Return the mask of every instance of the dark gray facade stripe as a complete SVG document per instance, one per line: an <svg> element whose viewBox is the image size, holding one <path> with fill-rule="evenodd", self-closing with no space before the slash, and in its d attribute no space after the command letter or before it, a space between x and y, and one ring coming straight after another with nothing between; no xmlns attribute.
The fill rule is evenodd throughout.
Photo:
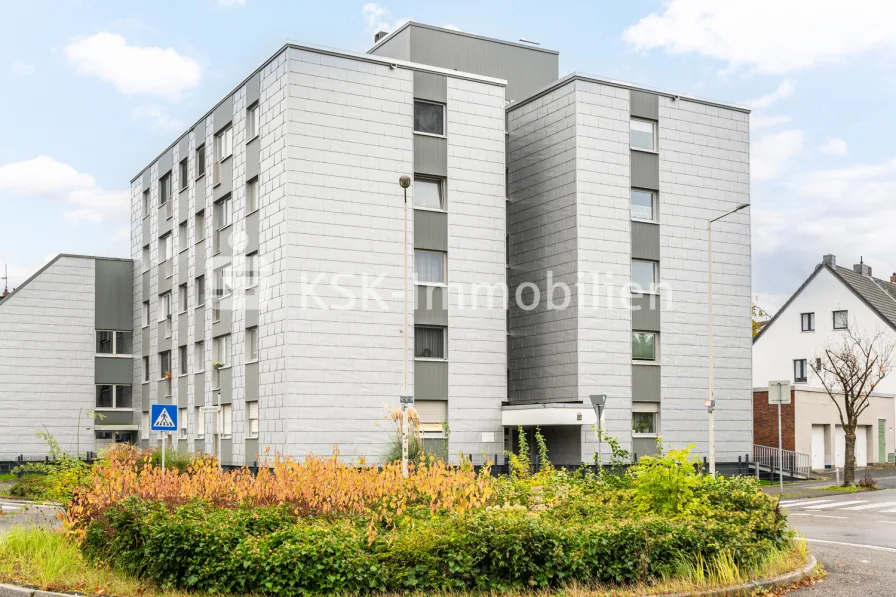
<svg viewBox="0 0 896 597"><path fill-rule="evenodd" d="M213 338L232 333L232 322L233 296L232 296L221 299L220 306L220 316L219 321L212 323L212 334ZM209 288L207 285L207 293L209 292Z"/></svg>
<svg viewBox="0 0 896 597"><path fill-rule="evenodd" d="M203 240L196 243L194 250L194 276L197 277L206 273L206 244L207 240ZM208 293L210 288L209 284L210 280L206 280L206 293Z"/></svg>
<svg viewBox="0 0 896 597"><path fill-rule="evenodd" d="M255 327L259 325L258 302L257 288L251 288L246 290L245 297L245 308L244 315L246 328Z"/></svg>
<svg viewBox="0 0 896 597"><path fill-rule="evenodd" d="M260 170L260 137L256 137L247 144L245 151L246 175L245 177L247 181L259 176Z"/></svg>
<svg viewBox="0 0 896 597"><path fill-rule="evenodd" d="M657 455L659 452L656 439L654 438L633 438L633 453L638 456L636 457Z"/></svg>
<svg viewBox="0 0 896 597"><path fill-rule="evenodd" d="M95 423L95 429L98 431L102 431L104 427L126 425L134 425L134 415L133 411L105 411L99 410L103 416L102 420L97 420Z"/></svg>
<svg viewBox="0 0 896 597"><path fill-rule="evenodd" d="M156 266L158 272L157 281L157 294L161 295L166 293L172 291L172 282L173 278L162 275L161 268ZM172 309L175 308L176 297L172 295Z"/></svg>
<svg viewBox="0 0 896 597"><path fill-rule="evenodd" d="M172 345L171 338L166 338L165 335L164 321L156 322L157 332L157 352L172 351Z"/></svg>
<svg viewBox="0 0 896 597"><path fill-rule="evenodd" d="M248 466L258 462L260 458L259 451L259 439L245 439L245 462Z"/></svg>
<svg viewBox="0 0 896 597"><path fill-rule="evenodd" d="M150 300L151 295L151 291L150 270L142 271L141 277L142 277L141 289L142 287L142 300L146 301ZM145 267L145 264L141 264L141 267ZM141 315L142 318L142 312Z"/></svg>
<svg viewBox="0 0 896 597"><path fill-rule="evenodd" d="M233 167L234 159L232 156L220 163L220 182L213 187L213 203L232 193L233 189Z"/></svg>
<svg viewBox="0 0 896 597"><path fill-rule="evenodd" d="M142 352L141 356L150 356L150 329L148 326L142 328ZM142 362L141 364L140 376L139 378L140 380L144 379L143 375L142 366Z"/></svg>
<svg viewBox="0 0 896 597"><path fill-rule="evenodd" d="M448 362L426 361L415 361L414 366L414 392L416 400L448 400Z"/></svg>
<svg viewBox="0 0 896 597"><path fill-rule="evenodd" d="M167 218L166 206L161 206L158 210L158 236L161 237L171 232L172 230L174 219L172 218Z"/></svg>
<svg viewBox="0 0 896 597"><path fill-rule="evenodd" d="M194 391L194 406L201 406L206 404L205 379L205 374L202 372L196 373L193 377ZM207 369L211 364L205 364Z"/></svg>
<svg viewBox="0 0 896 597"><path fill-rule="evenodd" d="M177 379L178 397L178 408L186 408L188 405L188 395L189 375L179 375L175 378Z"/></svg>
<svg viewBox="0 0 896 597"><path fill-rule="evenodd" d="M447 296L446 288L435 286L422 286L416 286L415 295L415 300L414 323L422 325L448 326Z"/></svg>
<svg viewBox="0 0 896 597"><path fill-rule="evenodd" d="M369 53L388 58L393 58L397 60L410 61L410 32L409 27L405 26L396 31L392 32L385 38L380 41Z"/></svg>
<svg viewBox="0 0 896 597"><path fill-rule="evenodd" d="M178 204L177 219L178 223L182 223L188 219L190 214L189 205L189 189L180 190L178 197Z"/></svg>
<svg viewBox="0 0 896 597"><path fill-rule="evenodd" d="M245 401L257 401L259 397L259 366L258 362L254 362L245 364Z"/></svg>
<svg viewBox="0 0 896 597"><path fill-rule="evenodd" d="M256 210L246 216L246 234L247 238L246 253L249 253L258 251L259 245L259 218L260 212Z"/></svg>
<svg viewBox="0 0 896 597"><path fill-rule="evenodd" d="M231 438L222 438L220 444L221 442L221 463L224 465L233 465L232 446L233 441L231 436Z"/></svg>
<svg viewBox="0 0 896 597"><path fill-rule="evenodd" d="M660 299L659 295L650 294L632 295L632 329L635 330L660 332Z"/></svg>
<svg viewBox="0 0 896 597"><path fill-rule="evenodd" d="M660 257L659 234L659 225L641 222L632 221L632 241L631 250L633 259L642 259L659 261Z"/></svg>
<svg viewBox="0 0 896 597"><path fill-rule="evenodd" d="M219 251L213 264L217 266L224 265L221 262L222 259L233 256L233 248L231 242L233 231L233 226L231 225L219 231L220 237Z"/></svg>
<svg viewBox="0 0 896 597"><path fill-rule="evenodd" d="M151 166L145 169L141 174L142 178L142 190L146 190L151 188Z"/></svg>
<svg viewBox="0 0 896 597"><path fill-rule="evenodd" d="M143 388L141 402L142 411L150 411L150 395L149 384L145 384L141 387ZM144 445L145 448L145 442Z"/></svg>
<svg viewBox="0 0 896 597"><path fill-rule="evenodd" d="M414 167L415 173L432 175L437 176L447 176L447 139L443 138L424 135L414 134Z"/></svg>
<svg viewBox="0 0 896 597"><path fill-rule="evenodd" d="M630 90L630 112L631 116L655 120L659 120L659 95L637 90Z"/></svg>
<svg viewBox="0 0 896 597"><path fill-rule="evenodd" d="M142 221L142 242L141 247L145 247L151 243L151 226L150 217L144 217Z"/></svg>
<svg viewBox="0 0 896 597"><path fill-rule="evenodd" d="M181 284L188 282L188 263L189 251L185 250L178 253L178 283Z"/></svg>
<svg viewBox="0 0 896 597"><path fill-rule="evenodd" d="M234 120L234 112L233 95L226 97L214 110L213 115L213 126L214 134L217 134Z"/></svg>
<svg viewBox="0 0 896 597"><path fill-rule="evenodd" d="M661 367L657 365L646 365L632 364L632 402L661 402Z"/></svg>
<svg viewBox="0 0 896 597"><path fill-rule="evenodd" d="M133 298L134 286L133 282L134 266L133 262L126 261L95 259L95 323L96 329L115 330L133 330Z"/></svg>
<svg viewBox="0 0 896 597"><path fill-rule="evenodd" d="M413 73L414 88L413 93L413 98L443 103L447 103L447 76L417 71Z"/></svg>
<svg viewBox="0 0 896 597"><path fill-rule="evenodd" d="M653 190L659 191L659 171L658 154L632 150L631 153L631 187Z"/></svg>
<svg viewBox="0 0 896 597"><path fill-rule="evenodd" d="M447 251L448 245L448 230L447 213L422 210L414 210L414 243L415 249L422 249L442 251Z"/></svg>
<svg viewBox="0 0 896 597"><path fill-rule="evenodd" d="M227 367L220 370L220 382L221 404L232 404L232 377L233 367ZM217 403L217 396L215 395L212 402L215 404Z"/></svg>
<svg viewBox="0 0 896 597"><path fill-rule="evenodd" d="M133 359L128 357L101 357L97 356L95 359L95 383L100 384L120 384L131 385L133 382Z"/></svg>
<svg viewBox="0 0 896 597"><path fill-rule="evenodd" d="M188 345L188 338L187 334L188 330L188 313L179 313L177 317L178 319L178 347ZM175 302L179 302L179 297L175 297ZM180 304L177 304L176 309L180 308Z"/></svg>
<svg viewBox="0 0 896 597"><path fill-rule="evenodd" d="M167 149L158 159L156 163L157 168L156 177L159 179L172 169L173 161L173 146Z"/></svg>
<svg viewBox="0 0 896 597"><path fill-rule="evenodd" d="M189 151L189 133L185 133L178 141L178 160L180 161L188 157Z"/></svg>
<svg viewBox="0 0 896 597"><path fill-rule="evenodd" d="M165 394L168 392L168 380L159 380L156 382L157 390L156 398L157 403L162 404L174 404L173 400L173 396Z"/></svg>
<svg viewBox="0 0 896 597"><path fill-rule="evenodd" d="M246 83L246 105L249 106L259 101L260 95L260 72L255 72Z"/></svg>

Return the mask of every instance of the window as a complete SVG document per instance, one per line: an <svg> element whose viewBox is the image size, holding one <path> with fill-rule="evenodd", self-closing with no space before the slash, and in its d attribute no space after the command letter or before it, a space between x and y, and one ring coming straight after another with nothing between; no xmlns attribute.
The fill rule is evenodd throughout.
<svg viewBox="0 0 896 597"><path fill-rule="evenodd" d="M848 328L848 311L843 310L839 311L833 311L833 329L838 330L844 330Z"/></svg>
<svg viewBox="0 0 896 597"><path fill-rule="evenodd" d="M258 327L246 328L246 358L247 362L253 362L258 360Z"/></svg>
<svg viewBox="0 0 896 597"><path fill-rule="evenodd" d="M188 247L188 226L187 222L184 222L179 225L178 231L179 251L185 251Z"/></svg>
<svg viewBox="0 0 896 597"><path fill-rule="evenodd" d="M246 269L247 287L251 288L257 285L258 281L258 256L257 251L246 255Z"/></svg>
<svg viewBox="0 0 896 597"><path fill-rule="evenodd" d="M143 370L143 382L150 382L150 365L149 356L142 356Z"/></svg>
<svg viewBox="0 0 896 597"><path fill-rule="evenodd" d="M148 217L150 214L150 189L143 190L143 217Z"/></svg>
<svg viewBox="0 0 896 597"><path fill-rule="evenodd" d="M446 277L445 273L447 256L444 252L421 250L415 250L415 261L414 270L415 282L422 283L437 283L442 284L446 282Z"/></svg>
<svg viewBox="0 0 896 597"><path fill-rule="evenodd" d="M794 382L807 382L807 359L798 359L793 361L794 369Z"/></svg>
<svg viewBox="0 0 896 597"><path fill-rule="evenodd" d="M171 373L171 355L170 351L165 351L160 353L159 352L160 366L160 377L165 380Z"/></svg>
<svg viewBox="0 0 896 597"><path fill-rule="evenodd" d="M110 385L104 384L96 386L96 408L132 408L132 389L130 385Z"/></svg>
<svg viewBox="0 0 896 597"><path fill-rule="evenodd" d="M259 125L259 106L257 102L247 109L247 122L246 126L247 130L247 140L250 141L259 134L260 130Z"/></svg>
<svg viewBox="0 0 896 597"><path fill-rule="evenodd" d="M232 404L226 404L222 406L221 414L222 420L222 433L223 437L230 437L232 434Z"/></svg>
<svg viewBox="0 0 896 597"><path fill-rule="evenodd" d="M194 410L195 423L196 427L196 435L198 439L204 437L205 429L205 413L201 412L201 407L197 406Z"/></svg>
<svg viewBox="0 0 896 597"><path fill-rule="evenodd" d="M232 265L228 264L215 270L214 273L215 278L214 279L215 284L214 288L215 296L219 298L229 296L232 292Z"/></svg>
<svg viewBox="0 0 896 597"><path fill-rule="evenodd" d="M188 300L187 283L179 285L178 290L178 301L180 312L186 312L188 307Z"/></svg>
<svg viewBox="0 0 896 597"><path fill-rule="evenodd" d="M415 177L414 194L414 207L444 210L443 193L443 181L438 179Z"/></svg>
<svg viewBox="0 0 896 597"><path fill-rule="evenodd" d="M140 435L141 439L145 440L149 439L150 433L150 412L144 411L141 416Z"/></svg>
<svg viewBox="0 0 896 597"><path fill-rule="evenodd" d="M171 233L169 233L159 239L159 261L161 266L160 271L161 275L167 278L171 277L173 273L173 246Z"/></svg>
<svg viewBox="0 0 896 597"><path fill-rule="evenodd" d="M178 347L178 351L179 371L180 375L186 375L188 372L188 364L187 345Z"/></svg>
<svg viewBox="0 0 896 597"><path fill-rule="evenodd" d="M635 119L630 119L630 148L652 151L656 150L656 122Z"/></svg>
<svg viewBox="0 0 896 597"><path fill-rule="evenodd" d="M246 213L252 213L258 209L258 199L257 195L258 191L258 182L257 177L247 182L246 187Z"/></svg>
<svg viewBox="0 0 896 597"><path fill-rule="evenodd" d="M654 292L658 281L658 263L653 261L632 260L632 291L636 293L643 292Z"/></svg>
<svg viewBox="0 0 896 597"><path fill-rule="evenodd" d="M172 300L171 293L168 292L160 296L162 307L162 321L164 324L164 338L170 338L172 333Z"/></svg>
<svg viewBox="0 0 896 597"><path fill-rule="evenodd" d="M180 186L181 190L186 190L188 187L188 159L185 158L179 162L179 178Z"/></svg>
<svg viewBox="0 0 896 597"><path fill-rule="evenodd" d="M96 352L100 355L132 355L132 332L128 331L96 331Z"/></svg>
<svg viewBox="0 0 896 597"><path fill-rule="evenodd" d="M172 176L170 171L160 179L160 207L166 207L165 212L166 218L171 218L173 214L172 208L173 206L173 199Z"/></svg>
<svg viewBox="0 0 896 597"><path fill-rule="evenodd" d="M215 388L220 388L220 369L229 366L231 362L231 335L225 335L214 339L213 350L213 365L214 369L213 384Z"/></svg>
<svg viewBox="0 0 896 597"><path fill-rule="evenodd" d="M204 371L205 356L205 352L204 341L199 341L194 344L194 373L199 373Z"/></svg>
<svg viewBox="0 0 896 597"><path fill-rule="evenodd" d="M444 105L416 100L414 102L414 131L441 136L445 135L444 126Z"/></svg>
<svg viewBox="0 0 896 597"><path fill-rule="evenodd" d="M205 148L204 144L196 148L196 173L197 179L205 175L206 167L206 163Z"/></svg>
<svg viewBox="0 0 896 597"><path fill-rule="evenodd" d="M181 438L187 438L188 434L187 408L180 408L179 411L180 435Z"/></svg>
<svg viewBox="0 0 896 597"><path fill-rule="evenodd" d="M204 276L200 276L195 279L196 287L196 301L197 307L202 306L205 302L206 291L205 290L205 281Z"/></svg>
<svg viewBox="0 0 896 597"><path fill-rule="evenodd" d="M632 431L634 434L647 435L656 435L656 413L652 412L632 412Z"/></svg>
<svg viewBox="0 0 896 597"><path fill-rule="evenodd" d="M151 265L150 254L150 248L148 245L143 247L142 252L142 263L144 271L148 271Z"/></svg>
<svg viewBox="0 0 896 597"><path fill-rule="evenodd" d="M221 250L221 230L227 227L231 224L231 218L232 214L231 209L232 206L230 197L229 196L215 203L214 208L214 252L217 253Z"/></svg>
<svg viewBox="0 0 896 597"><path fill-rule="evenodd" d="M228 125L225 129L215 136L215 159L214 184L221 183L221 169L220 164L232 155L232 127Z"/></svg>
<svg viewBox="0 0 896 597"><path fill-rule="evenodd" d="M199 211L195 216L195 232L194 230L195 238L197 243L205 239L205 216L204 211Z"/></svg>
<svg viewBox="0 0 896 597"><path fill-rule="evenodd" d="M801 331L815 331L815 320L814 313L801 313Z"/></svg>
<svg viewBox="0 0 896 597"><path fill-rule="evenodd" d="M632 359L638 361L657 361L657 334L653 332L632 332Z"/></svg>
<svg viewBox="0 0 896 597"><path fill-rule="evenodd" d="M251 438L257 438L259 434L259 407L257 401L246 402L247 407L248 427L248 436Z"/></svg>
<svg viewBox="0 0 896 597"><path fill-rule="evenodd" d="M655 193L650 191L631 189L631 217L638 220L655 221Z"/></svg>
<svg viewBox="0 0 896 597"><path fill-rule="evenodd" d="M414 332L415 354L415 358L446 359L446 328L439 327L415 326Z"/></svg>
<svg viewBox="0 0 896 597"><path fill-rule="evenodd" d="M150 323L150 305L149 301L143 301L142 306L143 304L143 327L148 327Z"/></svg>

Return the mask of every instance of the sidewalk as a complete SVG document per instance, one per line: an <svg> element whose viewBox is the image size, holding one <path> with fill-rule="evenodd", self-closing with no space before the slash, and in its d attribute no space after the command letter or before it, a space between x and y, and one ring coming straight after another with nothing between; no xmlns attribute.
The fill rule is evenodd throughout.
<svg viewBox="0 0 896 597"><path fill-rule="evenodd" d="M783 497L789 499L805 499L824 496L848 494L850 492L841 492L829 489L836 484L836 471L825 471L816 475L819 479L789 483L785 481ZM896 467L889 467L857 469L856 474L856 482L864 478L866 474L874 478L880 488L896 488ZM769 495L780 496L778 484L762 486L762 491ZM842 469L840 473L842 483Z"/></svg>

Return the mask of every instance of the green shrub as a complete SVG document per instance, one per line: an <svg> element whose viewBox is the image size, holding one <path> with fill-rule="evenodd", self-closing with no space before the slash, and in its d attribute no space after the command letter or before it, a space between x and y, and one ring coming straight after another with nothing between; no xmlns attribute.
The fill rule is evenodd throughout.
<svg viewBox="0 0 896 597"><path fill-rule="evenodd" d="M15 481L8 491L8 496L18 498L36 500L45 499L49 490L48 479L42 475L25 475Z"/></svg>
<svg viewBox="0 0 896 597"><path fill-rule="evenodd" d="M671 450L663 455L642 457L637 465L631 467L630 473L633 478L634 497L633 504L637 511L669 516L694 515L704 513L707 508L704 496L700 489L705 479L711 478L699 472L699 459L690 455L692 446L685 450Z"/></svg>

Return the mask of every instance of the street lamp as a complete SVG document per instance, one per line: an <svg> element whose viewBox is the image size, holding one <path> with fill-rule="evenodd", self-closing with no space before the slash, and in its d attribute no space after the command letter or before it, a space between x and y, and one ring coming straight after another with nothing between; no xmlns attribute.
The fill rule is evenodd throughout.
<svg viewBox="0 0 896 597"><path fill-rule="evenodd" d="M408 394L408 289L408 268L407 245L408 227L407 190L411 183L410 176L402 175L398 181L404 192L404 203L403 208L404 224L403 257L404 262L403 275L404 287L403 306L404 312L403 335L403 351L402 355L403 371L403 392L401 397L402 419L402 472L404 477L408 477L408 415L407 408L412 399Z"/></svg>
<svg viewBox="0 0 896 597"><path fill-rule="evenodd" d="M707 288L708 302L709 367L708 376L708 398L705 404L709 414L709 473L714 476L716 469L716 458L714 420L715 401L714 396L714 343L713 310L712 267L712 224L718 220L750 206L745 202L734 209L707 221L708 239L708 284Z"/></svg>
<svg viewBox="0 0 896 597"><path fill-rule="evenodd" d="M597 428L598 450L598 463L599 467L598 472L602 469L602 432L601 427L602 415L602 411L606 403L607 395L590 395L591 402L597 417Z"/></svg>

